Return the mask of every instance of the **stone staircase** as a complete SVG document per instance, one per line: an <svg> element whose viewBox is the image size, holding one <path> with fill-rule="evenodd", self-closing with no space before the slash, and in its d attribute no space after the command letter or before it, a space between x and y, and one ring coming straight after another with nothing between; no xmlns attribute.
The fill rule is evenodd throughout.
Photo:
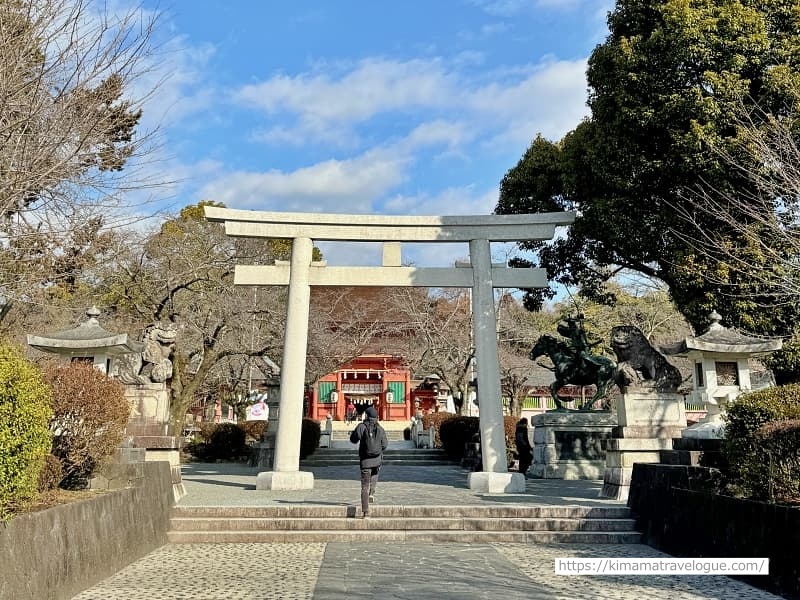
<svg viewBox="0 0 800 600"><path fill-rule="evenodd" d="M391 447L384 452L383 459L383 465L417 466L421 467L430 466L448 466L459 465L458 461L451 461L442 449L426 449L404 448L392 449ZM359 463L358 450L355 445L348 448L319 448L310 456L300 461L300 468L342 466L352 466L357 469Z"/></svg>
<svg viewBox="0 0 800 600"><path fill-rule="evenodd" d="M293 506L231 507L175 507L170 520L169 543L336 542L394 541L483 543L496 542L559 543L640 543L641 537L634 529L634 522L627 507L535 506L394 506L372 505L370 519L361 519L355 506L325 506L297 505Z"/></svg>
<svg viewBox="0 0 800 600"><path fill-rule="evenodd" d="M332 432L332 441L349 441L350 434L354 426L348 430L334 429ZM398 442L404 440L403 434L403 430L393 429L385 429L387 436L388 442Z"/></svg>

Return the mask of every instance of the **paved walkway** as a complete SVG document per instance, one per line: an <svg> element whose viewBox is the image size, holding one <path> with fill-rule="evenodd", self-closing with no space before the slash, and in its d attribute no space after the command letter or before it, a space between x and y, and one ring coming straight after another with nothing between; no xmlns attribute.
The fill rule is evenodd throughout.
<svg viewBox="0 0 800 600"><path fill-rule="evenodd" d="M559 557L667 557L646 545L519 544L393 543L373 544L335 542L329 543L247 544L167 544L78 596L73 600L234 600L299 599L462 600L498 598L505 600L615 599L628 600L765 599L777 597L722 576L566 576L554 574L554 560ZM385 504L448 505L508 503L516 504L611 505L619 503L596 498L602 482L592 481L573 482L529 480L525 494L503 495L477 494L466 488L466 471L449 467L386 467L382 470L378 501ZM315 489L307 492L256 492L254 484L257 470L238 465L194 464L183 467L187 494L179 503L183 506L223 505L232 506L291 504L356 504L359 490L356 467L314 467Z"/></svg>

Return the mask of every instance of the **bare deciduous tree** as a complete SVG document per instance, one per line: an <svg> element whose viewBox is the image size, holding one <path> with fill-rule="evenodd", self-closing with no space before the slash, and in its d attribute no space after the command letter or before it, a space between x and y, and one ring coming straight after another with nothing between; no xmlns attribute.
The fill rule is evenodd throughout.
<svg viewBox="0 0 800 600"><path fill-rule="evenodd" d="M279 356L285 315L285 292L279 287L266 287L255 291L233 285L233 272L236 262L261 264L274 258L269 242L261 240L236 240L226 236L221 225L203 220L201 204L184 208L180 216L164 223L159 230L147 236L140 246L128 241L129 252L125 260L116 260L103 279L106 303L116 307L120 318L127 316L140 327L155 322L172 322L179 327L173 359L174 367L170 385L172 424L182 423L185 413L208 380L216 377L215 369L222 369L231 357Z"/></svg>
<svg viewBox="0 0 800 600"><path fill-rule="evenodd" d="M394 291L389 288L361 287L350 288L318 288L312 292L312 303L310 316L306 373L307 383L313 384L321 377L363 354L396 354L397 345L404 335L404 322L398 322L398 315L391 309L391 301Z"/></svg>
<svg viewBox="0 0 800 600"><path fill-rule="evenodd" d="M471 374L471 362L474 358L474 348L471 337L472 323L469 296L466 290L442 290L434 296L429 295L429 290L424 288L401 288L395 293L393 306L403 315L408 331L405 354L414 373L419 375L436 374L451 391L460 411L459 401L468 399Z"/></svg>
<svg viewBox="0 0 800 600"><path fill-rule="evenodd" d="M72 235L87 223L96 223L98 232L141 217L141 212L130 210L128 193L159 185L142 167L145 159L153 154L155 132L137 131L144 102L155 90L139 84L154 62L153 33L157 15L136 8L113 14L104 3L93 0L6 0L0 4L0 255L0 305L26 294L32 287L50 284L61 277L47 261L60 254Z"/></svg>

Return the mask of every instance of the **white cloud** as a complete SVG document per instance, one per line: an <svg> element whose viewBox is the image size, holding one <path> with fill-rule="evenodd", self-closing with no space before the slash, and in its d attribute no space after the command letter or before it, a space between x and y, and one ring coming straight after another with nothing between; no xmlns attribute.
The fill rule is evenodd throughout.
<svg viewBox="0 0 800 600"><path fill-rule="evenodd" d="M373 202L378 201L407 178L407 174L421 150L443 146L447 148L458 145L470 138L471 132L460 122L432 121L419 125L404 138L376 147L353 158L341 160L331 159L291 171L270 170L261 172L243 171L221 174L200 189L201 197L223 202L229 207L268 210L306 211L349 213L368 213L374 210Z"/></svg>
<svg viewBox="0 0 800 600"><path fill-rule="evenodd" d="M500 70L479 77L461 67L458 56L449 63L441 58L419 59L403 62L374 58L363 60L354 66L334 65L329 70L340 71L338 78L329 73L318 73L323 65L316 65L313 72L294 76L278 75L262 83L246 86L234 93L235 100L266 112L270 124L251 135L252 139L294 145L332 144L340 148L357 148L362 142L357 127L375 118L400 112L405 115L404 125L410 120L412 129L407 139L440 133L448 126L453 134L447 142L451 151L479 136L514 141L529 140L540 131L551 137L560 137L586 115L586 60L560 61L546 56L540 63ZM445 126L447 115L458 114L459 123ZM412 123L421 117L427 122Z"/></svg>
<svg viewBox="0 0 800 600"><path fill-rule="evenodd" d="M329 160L287 172L276 170L261 172L238 171L221 176L203 187L201 191L201 197L223 202L229 207L268 210L361 213L370 212L373 199L380 197L403 180L408 159L403 156L394 156L383 149L369 152L348 160Z"/></svg>
<svg viewBox="0 0 800 600"><path fill-rule="evenodd" d="M382 212L394 214L438 215L483 215L492 213L497 201L498 193L497 188L481 191L477 191L471 187L459 187L457 188L448 188L434 195L425 194L417 195L396 195L390 198L384 203Z"/></svg>
<svg viewBox="0 0 800 600"><path fill-rule="evenodd" d="M304 123L313 127L329 122L356 122L368 120L378 113L396 110L406 110L414 107L444 106L447 93L453 93L456 84L443 68L440 60L417 59L403 62L374 58L361 60L352 70L335 80L329 73L302 74L294 77L277 75L261 83L244 86L234 93L234 99L244 104L258 108L272 114L287 112L299 114Z"/></svg>
<svg viewBox="0 0 800 600"><path fill-rule="evenodd" d="M539 132L551 139L558 139L575 126L589 112L586 103L586 61L581 59L573 61L547 61L533 68L527 76L513 85L489 84L475 91L468 100L473 108L493 119L501 128L493 140L500 143L529 141Z"/></svg>
<svg viewBox="0 0 800 600"><path fill-rule="evenodd" d="M412 150L418 147L444 145L451 149L459 146L473 139L474 133L465 123L440 120L436 120L422 123L413 129L398 145Z"/></svg>

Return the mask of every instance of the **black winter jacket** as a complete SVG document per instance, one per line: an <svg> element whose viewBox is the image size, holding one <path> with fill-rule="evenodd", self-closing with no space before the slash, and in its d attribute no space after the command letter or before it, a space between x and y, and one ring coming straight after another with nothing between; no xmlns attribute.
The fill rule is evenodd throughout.
<svg viewBox="0 0 800 600"><path fill-rule="evenodd" d="M518 455L528 455L532 454L532 448L528 436L528 426L518 424L515 433L515 442Z"/></svg>
<svg viewBox="0 0 800 600"><path fill-rule="evenodd" d="M388 448L388 439L385 430L380 426L375 418L369 418L364 422L359 423L350 435L350 441L354 444L359 444L360 469L382 466L382 455L375 457L366 457L363 444L360 443L362 438L366 435L366 423L369 422L370 426L375 425L378 427L378 432L380 436L382 452Z"/></svg>

